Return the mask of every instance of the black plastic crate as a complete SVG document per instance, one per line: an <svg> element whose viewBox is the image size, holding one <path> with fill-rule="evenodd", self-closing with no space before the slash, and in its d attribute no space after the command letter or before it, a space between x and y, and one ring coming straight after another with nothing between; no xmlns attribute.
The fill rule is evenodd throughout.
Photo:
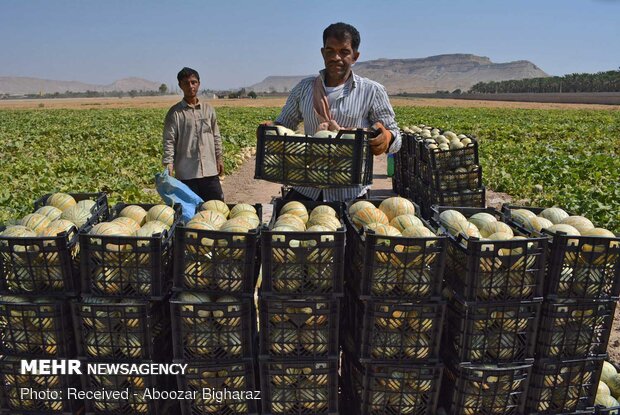
<svg viewBox="0 0 620 415"><path fill-rule="evenodd" d="M168 305L165 301L151 302L142 300L92 297L85 297L80 301L72 302L78 357L86 359L96 359L102 361L113 361L154 360L160 362L167 361L171 355L170 328L170 318Z"/></svg>
<svg viewBox="0 0 620 415"><path fill-rule="evenodd" d="M604 358L589 358L585 359L564 360L544 359L536 360L532 373L526 408L530 414L560 414L582 410L593 410L594 402Z"/></svg>
<svg viewBox="0 0 620 415"><path fill-rule="evenodd" d="M421 216L427 220L431 218L433 213L431 207L435 205L463 207L469 207L484 208L486 205L486 188L481 185L478 189L474 189L455 191L442 191L434 190L431 186L420 179L416 177L414 187L420 202L421 211Z"/></svg>
<svg viewBox="0 0 620 415"><path fill-rule="evenodd" d="M170 301L172 321L174 359L182 359L193 362L201 361L224 360L234 360L242 358L250 358L254 355L255 327L256 316L253 307L252 299L239 297L222 296L218 299L210 298L205 294L194 296L190 293L175 293Z"/></svg>
<svg viewBox="0 0 620 415"><path fill-rule="evenodd" d="M101 390L112 391L118 391L126 395L117 396L104 396L100 398L85 399L85 405L86 415L137 415L141 414L156 415L166 415L174 412L166 411L166 400L154 394L177 389L172 375L108 374L102 375L83 373L82 377L82 391L97 391ZM148 360L137 360L135 364L152 364L155 362ZM88 360L88 363L95 364L102 362Z"/></svg>
<svg viewBox="0 0 620 415"><path fill-rule="evenodd" d="M254 398L259 388L255 361L246 359L224 364L218 363L204 364L190 363L184 375L177 375L177 385L179 390L195 393L195 399L181 401L181 414L186 415L223 415L244 414L253 415L258 414L260 406L260 400Z"/></svg>
<svg viewBox="0 0 620 415"><path fill-rule="evenodd" d="M361 299L388 300L386 299L421 300L427 301L440 299L445 260L446 237L442 235L425 238L412 238L376 235L372 230L357 230L350 217L346 213L347 233L347 255L349 263L347 267L347 283ZM435 228L423 220L424 225L434 232ZM381 200L368 200L378 207Z"/></svg>
<svg viewBox="0 0 620 415"><path fill-rule="evenodd" d="M468 136L473 142L469 145L460 149L446 150L442 151L429 149L424 143L419 147L420 153L420 162L427 162L433 170L452 170L461 167L466 167L472 165L480 165L479 161L478 142L475 137Z"/></svg>
<svg viewBox="0 0 620 415"><path fill-rule="evenodd" d="M440 399L441 404L449 415L467 415L471 414L482 415L518 415L530 412L524 412L529 379L532 367L532 360L523 363L511 365L492 365L462 364L451 362L445 366Z"/></svg>
<svg viewBox="0 0 620 415"><path fill-rule="evenodd" d="M362 363L397 363L408 364L420 362L430 362L438 360L446 303L442 301L419 303L407 303L399 301L359 301L352 295L346 295L345 299L343 324L342 328L343 348Z"/></svg>
<svg viewBox="0 0 620 415"><path fill-rule="evenodd" d="M542 300L535 301L487 302L464 302L454 296L448 303L444 335L444 353L462 363L489 363L494 364L523 362L534 357L536 338Z"/></svg>
<svg viewBox="0 0 620 415"><path fill-rule="evenodd" d="M485 212L495 216L498 221L503 221L502 214L491 208L474 208L439 206L433 206L434 215L432 221L445 233L449 235L449 242L447 252L445 281L467 301L489 301L528 300L541 297L546 263L547 245L547 237L530 237L513 228L514 236L523 236L527 238L516 240L490 241L471 237L466 239L462 234L453 237L440 223L439 214L445 210L452 209L461 213L467 218L476 213Z"/></svg>
<svg viewBox="0 0 620 415"><path fill-rule="evenodd" d="M345 353L342 362L342 387L347 399L347 414L358 415L408 414L421 415L434 415L436 412L442 376L443 367L440 363L430 364L361 364Z"/></svg>
<svg viewBox="0 0 620 415"><path fill-rule="evenodd" d="M534 231L532 235L550 238L549 247L549 261L548 270L545 281L545 297L550 298L617 298L620 294L620 235L616 234L615 238L576 236L568 236L562 233L553 234L543 229L542 233ZM520 209L527 209L538 215L545 208L504 204L501 209L508 221L525 233L531 233L518 220L511 215L511 210Z"/></svg>
<svg viewBox="0 0 620 415"><path fill-rule="evenodd" d="M297 360L275 359L259 360L262 413L264 415L282 414L287 415L316 415L321 414L338 415L339 394L338 389L338 359L318 360L303 362Z"/></svg>
<svg viewBox="0 0 620 415"><path fill-rule="evenodd" d="M72 331L71 310L67 301L48 298L33 299L22 297L0 297L0 353L6 355L38 358L72 358L75 352L75 344Z"/></svg>
<svg viewBox="0 0 620 415"><path fill-rule="evenodd" d="M259 331L260 357L284 358L293 360L300 359L321 359L334 358L338 356L338 348L340 316L340 299L309 298L304 300L298 299L292 299L260 298L259 303Z"/></svg>
<svg viewBox="0 0 620 415"><path fill-rule="evenodd" d="M309 136L296 136L280 135L276 127L259 126L257 132L257 147L255 171L255 178L287 185L334 187L362 185L368 185L372 183L373 162L373 155L369 147L369 140L376 136L379 132L371 132L360 129L348 131L340 130L335 138L317 138ZM349 136L354 135L354 139L342 138L345 134Z"/></svg>
<svg viewBox="0 0 620 415"><path fill-rule="evenodd" d="M411 186L415 179L419 176L420 154L420 148L423 144L423 138L415 134L403 134L404 140L407 144L407 154L409 169L407 173L408 177L409 185Z"/></svg>
<svg viewBox="0 0 620 415"><path fill-rule="evenodd" d="M475 167L469 166L466 172L459 172L447 170L432 170L428 163L421 162L419 167L420 177L424 183L428 185L434 192L452 192L468 190L474 192L482 188L482 167L478 166Z"/></svg>
<svg viewBox="0 0 620 415"><path fill-rule="evenodd" d="M180 204L174 204L175 216L173 224L170 229L151 237L93 235L85 233L80 233L79 238L81 251L80 256L80 266L82 282L82 291L87 294L99 296L146 299L155 301L162 300L169 290L172 283L171 275L172 267L172 241L176 226L180 223L182 213ZM128 204L116 204L111 219L115 217ZM155 204L135 204L148 211Z"/></svg>
<svg viewBox="0 0 620 415"><path fill-rule="evenodd" d="M108 214L108 205L106 193L71 193L76 201L92 200L96 203L91 209L91 218L79 229L72 228L68 233L62 233L54 237L32 237L24 238L0 236L0 293L12 295L69 297L78 295L80 291L79 274L79 256L78 231L88 232L94 224L106 219ZM34 202L34 210L44 206L47 199L51 194L47 194ZM0 226L0 233L4 230L5 226Z"/></svg>
<svg viewBox="0 0 620 415"><path fill-rule="evenodd" d="M79 376L65 375L45 375L21 374L21 358L3 356L0 360L0 413L5 413L13 415L21 414L28 415L55 414L80 414L83 409L83 402L67 398L67 388L73 388L80 389L80 383ZM27 389L40 396L30 395L22 397L21 388Z"/></svg>
<svg viewBox="0 0 620 415"><path fill-rule="evenodd" d="M271 220L268 227L263 227L261 232L262 276L261 294L270 295L281 295L301 297L320 295L341 296L343 292L343 287L345 260L345 242L346 234L344 222L344 207L342 203L334 202L322 202L306 201L300 202L310 211L319 205L326 205L332 207L336 212L342 225L337 231L321 232L276 232L272 230L282 208L288 201L279 198L274 201L274 208Z"/></svg>
<svg viewBox="0 0 620 415"><path fill-rule="evenodd" d="M537 344L537 355L542 358L564 359L569 358L582 358L602 356L606 354L609 337L612 328L616 303L612 300L566 300L564 301L545 301L543 305Z"/></svg>
<svg viewBox="0 0 620 415"><path fill-rule="evenodd" d="M220 295L224 294L235 295L253 296L256 280L258 276L260 255L259 242L260 226L246 233L202 230L178 226L176 230L174 245L174 291L181 291L185 290ZM254 207L262 224L262 204L255 204ZM235 204L228 204L229 209Z"/></svg>

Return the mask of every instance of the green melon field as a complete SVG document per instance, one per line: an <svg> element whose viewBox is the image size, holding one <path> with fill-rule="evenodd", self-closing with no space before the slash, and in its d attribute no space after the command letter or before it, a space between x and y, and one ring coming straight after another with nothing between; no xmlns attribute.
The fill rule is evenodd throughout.
<svg viewBox="0 0 620 415"><path fill-rule="evenodd" d="M571 211L586 215L599 225L620 232L620 111L594 110L552 110L476 108L396 107L397 118L401 126L421 123L477 136L481 143L480 151L485 183L491 189L507 193L518 199L531 199L532 205L560 205ZM112 201L139 202L157 201L158 197L153 190L153 175L161 170L161 134L165 109L110 109L76 110L54 110L0 110L0 224L30 212L34 198L50 191L106 191ZM275 118L280 108L221 107L216 110L225 145L227 173L231 174L241 161L240 149L255 145L255 127L261 121ZM541 193L534 190L536 183L544 186Z"/></svg>

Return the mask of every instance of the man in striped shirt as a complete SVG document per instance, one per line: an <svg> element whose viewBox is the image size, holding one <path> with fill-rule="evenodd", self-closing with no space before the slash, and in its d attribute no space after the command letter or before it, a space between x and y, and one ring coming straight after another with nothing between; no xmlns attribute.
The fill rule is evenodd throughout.
<svg viewBox="0 0 620 415"><path fill-rule="evenodd" d="M293 88L281 113L275 123L295 130L303 120L305 134L313 135L319 130L327 129L334 130L341 128L367 128L372 127L380 130L380 134L371 141L371 149L374 155L397 152L401 145L401 138L394 114L385 89L381 84L354 74L351 68L359 57L360 34L353 26L343 23L335 23L326 28L323 33L323 41L324 47L320 49L326 66L317 77L306 78ZM330 201L346 201L363 196L371 186L359 186L332 188L296 187L287 194L287 199L298 199Z"/></svg>

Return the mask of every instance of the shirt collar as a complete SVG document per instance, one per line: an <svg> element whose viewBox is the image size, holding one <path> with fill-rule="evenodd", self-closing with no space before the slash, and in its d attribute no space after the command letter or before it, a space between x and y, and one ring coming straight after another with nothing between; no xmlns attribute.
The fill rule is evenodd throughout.
<svg viewBox="0 0 620 415"><path fill-rule="evenodd" d="M350 92L353 89L357 86L358 80L359 77L352 71L351 70L351 75L347 81L345 82L343 92L343 96L347 96ZM323 81L324 86L325 84L325 69L321 69L323 70L320 70L320 75Z"/></svg>
<svg viewBox="0 0 620 415"><path fill-rule="evenodd" d="M181 101L181 105L183 109L187 108L200 109L201 107L201 102L198 100L197 104L194 106L192 106L183 99Z"/></svg>

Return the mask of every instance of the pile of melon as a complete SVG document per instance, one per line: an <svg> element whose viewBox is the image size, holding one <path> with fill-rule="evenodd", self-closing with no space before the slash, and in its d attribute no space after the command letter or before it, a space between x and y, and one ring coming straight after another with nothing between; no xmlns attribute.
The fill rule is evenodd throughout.
<svg viewBox="0 0 620 415"><path fill-rule="evenodd" d="M577 215L571 216L561 208L555 207L543 209L538 215L527 209L523 208L510 210L511 216L514 221L520 224L529 231L539 233L544 230L552 234L564 234L567 236L577 236L611 238L616 238L613 232L603 228L598 228L586 217ZM584 244L582 248L585 251L596 251L604 249L604 245L592 247L590 244ZM568 246L574 246L578 245L578 239L568 239ZM619 242L612 242L610 247L619 247Z"/></svg>
<svg viewBox="0 0 620 415"><path fill-rule="evenodd" d="M382 201L377 208L373 203L364 200L353 203L349 208L348 212L352 222L358 230L372 230L375 234L385 236L398 236L416 238L435 237L434 233L424 225L422 221L415 215L415 207L413 203L407 199L400 197L390 197ZM389 244L388 240L382 239L378 239L379 244Z"/></svg>
<svg viewBox="0 0 620 415"><path fill-rule="evenodd" d="M620 397L620 375L612 364L606 361L604 361L597 392L595 402L596 405L601 405L607 408L620 408L620 404L618 400Z"/></svg>
<svg viewBox="0 0 620 415"><path fill-rule="evenodd" d="M464 238L463 243L466 245L469 238L476 238L479 240L497 241L520 240L527 239L523 236L515 235L513 229L505 223L500 221L492 214L485 212L479 212L472 215L468 218L458 211L453 209L448 209L443 211L439 215L439 221L444 228L454 237L462 236ZM522 253L522 249L508 250L510 249L500 249L499 255L514 255ZM482 250L494 250L494 245L490 243L482 246Z"/></svg>
<svg viewBox="0 0 620 415"><path fill-rule="evenodd" d="M91 208L97 203L92 200L84 200L77 202L71 195L64 193L54 193L47 198L46 205L41 207L35 212L27 215L20 219L18 224L8 226L0 235L7 237L55 237L59 234L65 232L69 233L72 228L78 229L85 225L92 217Z"/></svg>
<svg viewBox="0 0 620 415"><path fill-rule="evenodd" d="M219 200L210 200L201 205L199 211L186 225L187 228L203 230L228 232L245 233L257 228L261 225L261 221L254 206L244 203L237 204L230 209L226 203ZM212 241L205 240L206 245L212 244Z"/></svg>
<svg viewBox="0 0 620 415"><path fill-rule="evenodd" d="M290 129L286 127L281 125L276 125L277 135L284 136L299 136L303 137L305 134L301 132L297 132ZM316 138L334 138L338 135L339 131L323 130L319 130L311 137ZM350 133L344 133L338 138L350 139L354 139L356 134ZM276 131L272 130L267 130L265 135L276 135ZM350 131L349 129L344 131Z"/></svg>
<svg viewBox="0 0 620 415"><path fill-rule="evenodd" d="M162 234L170 229L175 220L175 212L172 207L165 205L156 205L151 207L148 211L138 205L127 205L119 212L117 217L110 221L98 223L90 230L89 234L96 236L139 237L151 237L157 234ZM112 250L118 249L120 247L110 244L106 246Z"/></svg>
<svg viewBox="0 0 620 415"><path fill-rule="evenodd" d="M426 148L432 151L445 151L465 148L466 147L475 146L475 141L471 138L463 134L457 134L451 131L440 131L439 129L424 125L414 126L403 128L403 131L407 133L416 135L423 139Z"/></svg>
<svg viewBox="0 0 620 415"><path fill-rule="evenodd" d="M334 232L343 227L335 209L327 205L319 205L309 211L301 202L295 201L287 202L280 210L272 229L273 232Z"/></svg>

